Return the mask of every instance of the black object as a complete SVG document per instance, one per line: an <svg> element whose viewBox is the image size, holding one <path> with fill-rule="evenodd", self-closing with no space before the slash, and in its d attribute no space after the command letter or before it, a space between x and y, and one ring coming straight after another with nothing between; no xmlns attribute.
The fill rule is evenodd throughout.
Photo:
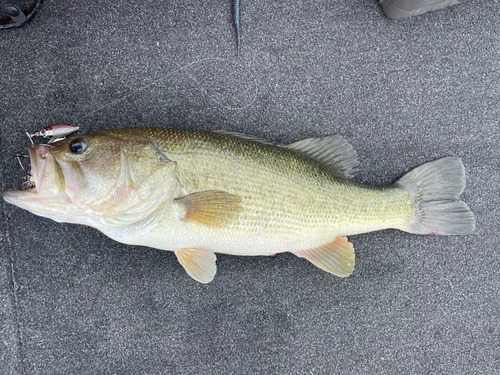
<svg viewBox="0 0 500 375"><path fill-rule="evenodd" d="M38 0L26 2L26 0L0 0L0 29L4 29L22 26L33 18L37 14L41 7L44 0Z"/></svg>
<svg viewBox="0 0 500 375"><path fill-rule="evenodd" d="M467 1L468 0L379 0L387 17L397 20L402 19L435 10Z"/></svg>

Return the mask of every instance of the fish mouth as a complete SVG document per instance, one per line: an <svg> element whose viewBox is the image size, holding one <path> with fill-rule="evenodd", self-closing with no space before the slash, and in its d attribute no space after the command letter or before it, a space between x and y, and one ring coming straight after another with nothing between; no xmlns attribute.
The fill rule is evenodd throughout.
<svg viewBox="0 0 500 375"><path fill-rule="evenodd" d="M31 167L31 173L35 187L39 196L49 197L54 195L58 195L64 192L65 188L65 178L59 162L50 151L51 146L47 145L32 145L28 147L30 157Z"/></svg>
<svg viewBox="0 0 500 375"><path fill-rule="evenodd" d="M47 151L43 148L43 152L41 155L36 151L41 148L34 145L28 146L28 151L30 159L30 165L31 167L30 172L31 176L30 180L34 185L33 190L35 190L38 194L37 187L41 185L41 179L43 168L45 164L46 155Z"/></svg>
<svg viewBox="0 0 500 375"><path fill-rule="evenodd" d="M28 189L20 190L8 190L2 193L4 200L15 205L34 212L35 205L38 209L42 203L48 207L53 205L58 206L63 203L68 203L69 199L65 192L65 178L59 163L50 151L51 146L45 145L30 145L28 149L31 167L29 184L34 187Z"/></svg>

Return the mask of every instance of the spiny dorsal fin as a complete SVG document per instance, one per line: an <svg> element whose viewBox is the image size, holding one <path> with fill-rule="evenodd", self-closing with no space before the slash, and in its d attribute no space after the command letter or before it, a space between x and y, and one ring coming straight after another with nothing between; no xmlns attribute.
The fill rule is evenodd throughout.
<svg viewBox="0 0 500 375"><path fill-rule="evenodd" d="M264 139L257 137L245 134L239 132L222 130L213 130L213 132L220 134L222 134L236 137L256 142L269 145L273 144Z"/></svg>
<svg viewBox="0 0 500 375"><path fill-rule="evenodd" d="M330 273L343 277L349 276L353 272L355 261L355 257L353 245L348 241L346 237L337 236L333 241L329 243L314 249L298 251L294 253L296 256L307 259L316 266Z"/></svg>
<svg viewBox="0 0 500 375"><path fill-rule="evenodd" d="M213 280L217 270L215 254L209 250L193 248L183 248L174 251L175 254L179 262L184 268L190 277L201 283L208 283Z"/></svg>
<svg viewBox="0 0 500 375"><path fill-rule="evenodd" d="M357 172L358 161L356 152L353 148L343 137L336 135L322 137L305 139L286 146L285 147L295 151L300 152L322 163L338 178L349 179L353 177Z"/></svg>
<svg viewBox="0 0 500 375"><path fill-rule="evenodd" d="M174 200L184 205L186 212L182 220L190 221L209 226L215 226L220 227L238 216L242 208L241 203L241 197L221 191L203 191L188 195Z"/></svg>

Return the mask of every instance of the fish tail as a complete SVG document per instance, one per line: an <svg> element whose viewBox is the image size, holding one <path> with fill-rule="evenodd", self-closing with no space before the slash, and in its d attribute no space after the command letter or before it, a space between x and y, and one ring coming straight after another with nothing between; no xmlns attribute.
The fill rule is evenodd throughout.
<svg viewBox="0 0 500 375"><path fill-rule="evenodd" d="M423 165L411 171L395 183L409 192L412 200L413 217L408 227L403 229L408 232L418 234L445 235L464 235L472 233L475 228L475 218L465 202L458 200L465 187L465 170L460 158L454 157L446 157Z"/></svg>

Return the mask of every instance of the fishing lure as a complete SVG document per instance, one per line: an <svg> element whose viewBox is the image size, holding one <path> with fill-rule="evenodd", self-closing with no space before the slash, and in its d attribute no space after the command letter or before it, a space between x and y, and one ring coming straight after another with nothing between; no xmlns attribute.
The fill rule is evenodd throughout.
<svg viewBox="0 0 500 375"><path fill-rule="evenodd" d="M51 138L46 146L53 147L48 144L61 140L65 139L66 136L78 130L80 128L77 126L65 123L56 123L51 125L47 126L36 132L31 134L27 132L26 133L30 140L33 145L34 143L31 137L36 137ZM16 153L15 156L19 164L23 170L26 174L28 178L23 185L29 188L33 187L34 183L34 179L31 173L27 170L26 170L21 161L21 158L29 158L29 156L20 153Z"/></svg>
<svg viewBox="0 0 500 375"><path fill-rule="evenodd" d="M27 133L31 141L31 137L38 137L51 138L48 143L50 144L63 139L70 134L78 130L80 128L77 126L65 123L57 123L45 127L38 131L32 134Z"/></svg>

